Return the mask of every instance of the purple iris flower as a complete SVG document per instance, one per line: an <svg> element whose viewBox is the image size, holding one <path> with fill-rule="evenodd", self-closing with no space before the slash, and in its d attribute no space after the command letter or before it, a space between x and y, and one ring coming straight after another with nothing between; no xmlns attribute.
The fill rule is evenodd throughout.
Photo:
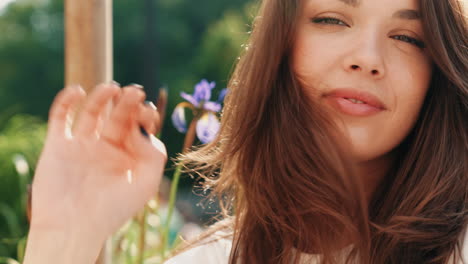
<svg viewBox="0 0 468 264"><path fill-rule="evenodd" d="M181 96L190 103L196 108L202 108L209 111L218 112L221 110L221 105L217 102L213 102L209 101L211 97L211 91L216 86L215 82L210 83L204 79L195 86L195 90L192 96L186 93L182 92Z"/></svg>
<svg viewBox="0 0 468 264"><path fill-rule="evenodd" d="M185 116L185 107L182 106L182 107L178 105L175 109L171 117L173 123L176 129L181 133L186 133L187 131L187 124Z"/></svg>
<svg viewBox="0 0 468 264"><path fill-rule="evenodd" d="M214 140L217 135L220 128L220 123L216 115L211 112L207 112L209 113L204 114L197 123L196 128L196 132L197 136L202 143L205 144L210 142Z"/></svg>
<svg viewBox="0 0 468 264"><path fill-rule="evenodd" d="M174 125L177 130L182 133L186 133L188 125L185 116L185 110L190 109L196 113L201 113L196 125L196 134L200 141L204 144L211 142L216 136L220 127L220 123L215 113L220 112L222 107L221 105L227 92L227 88L222 90L217 101L210 101L212 93L212 89L215 88L215 82L209 82L204 79L195 86L195 90L192 95L182 92L180 96L188 102L179 103L176 107L171 117Z"/></svg>

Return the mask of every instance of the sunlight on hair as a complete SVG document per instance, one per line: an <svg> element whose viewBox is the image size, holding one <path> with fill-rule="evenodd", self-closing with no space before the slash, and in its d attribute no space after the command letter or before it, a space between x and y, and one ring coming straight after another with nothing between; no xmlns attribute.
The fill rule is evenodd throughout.
<svg viewBox="0 0 468 264"><path fill-rule="evenodd" d="M464 12L464 17L467 18L468 16L468 0L459 0L459 2L460 2Z"/></svg>

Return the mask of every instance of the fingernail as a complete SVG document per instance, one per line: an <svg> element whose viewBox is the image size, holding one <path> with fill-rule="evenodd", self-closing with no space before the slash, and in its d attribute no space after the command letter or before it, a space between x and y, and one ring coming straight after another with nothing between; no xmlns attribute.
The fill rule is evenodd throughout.
<svg viewBox="0 0 468 264"><path fill-rule="evenodd" d="M143 102L146 103L144 104L150 106L153 110L157 111L157 108L152 101L147 101Z"/></svg>
<svg viewBox="0 0 468 264"><path fill-rule="evenodd" d="M121 87L121 84L113 80L113 81L110 83L119 87Z"/></svg>
<svg viewBox="0 0 468 264"><path fill-rule="evenodd" d="M144 89L144 87L142 85L134 83L132 83L127 86L129 86L136 87L134 88Z"/></svg>
<svg viewBox="0 0 468 264"><path fill-rule="evenodd" d="M139 128L140 126L140 132L143 133L141 134L147 138L149 138L149 134L147 132L144 128L144 127L140 125Z"/></svg>

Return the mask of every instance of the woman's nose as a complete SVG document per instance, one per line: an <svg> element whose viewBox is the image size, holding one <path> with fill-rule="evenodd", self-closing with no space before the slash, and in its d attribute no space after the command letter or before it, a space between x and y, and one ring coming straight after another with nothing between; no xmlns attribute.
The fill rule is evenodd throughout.
<svg viewBox="0 0 468 264"><path fill-rule="evenodd" d="M352 73L358 73L377 79L383 78L385 74L385 67L383 50L380 46L378 39L368 37L364 40L359 42L352 46L350 52L346 55L344 61L344 67L345 71Z"/></svg>
<svg viewBox="0 0 468 264"><path fill-rule="evenodd" d="M371 76L379 77L383 75L383 69L379 69L382 68L377 66L373 67L364 67L364 70L362 66L356 64L352 64L354 65L351 65L349 71L362 71L369 72ZM365 64L360 64L363 65Z"/></svg>

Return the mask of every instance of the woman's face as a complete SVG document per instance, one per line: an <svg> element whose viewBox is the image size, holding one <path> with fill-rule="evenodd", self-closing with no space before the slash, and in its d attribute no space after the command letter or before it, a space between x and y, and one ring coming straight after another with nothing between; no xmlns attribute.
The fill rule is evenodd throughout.
<svg viewBox="0 0 468 264"><path fill-rule="evenodd" d="M350 139L352 144L352 155L360 162L369 161L384 156L397 146L409 133L416 121L429 86L432 72L432 62L425 50L423 30L416 0L305 0L298 26L297 36L292 55L292 67L298 79L311 97L318 100L326 109L330 109L339 126Z"/></svg>

